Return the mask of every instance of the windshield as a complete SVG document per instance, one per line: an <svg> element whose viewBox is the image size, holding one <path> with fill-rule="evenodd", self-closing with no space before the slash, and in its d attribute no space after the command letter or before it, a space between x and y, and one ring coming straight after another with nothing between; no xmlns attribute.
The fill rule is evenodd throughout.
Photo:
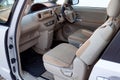
<svg viewBox="0 0 120 80"><path fill-rule="evenodd" d="M50 0L34 0L34 3L39 3L48 2Z"/></svg>
<svg viewBox="0 0 120 80"><path fill-rule="evenodd" d="M7 22L12 8L14 1L15 0L0 0L0 23L6 23Z"/></svg>
<svg viewBox="0 0 120 80"><path fill-rule="evenodd" d="M64 2L64 0L34 0L34 3L39 3L50 2L58 4L63 4Z"/></svg>
<svg viewBox="0 0 120 80"><path fill-rule="evenodd" d="M57 0L56 3L59 4L64 4L64 0Z"/></svg>

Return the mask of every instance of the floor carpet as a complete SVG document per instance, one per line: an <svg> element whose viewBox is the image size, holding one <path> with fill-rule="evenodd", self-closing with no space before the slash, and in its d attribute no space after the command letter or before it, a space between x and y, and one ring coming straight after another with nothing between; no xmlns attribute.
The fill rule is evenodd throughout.
<svg viewBox="0 0 120 80"><path fill-rule="evenodd" d="M31 48L27 50L28 51L23 52L20 54L21 60L22 69L25 71L26 71L32 75L36 77L39 77L46 71L44 67L42 59L42 55L38 54L32 49Z"/></svg>

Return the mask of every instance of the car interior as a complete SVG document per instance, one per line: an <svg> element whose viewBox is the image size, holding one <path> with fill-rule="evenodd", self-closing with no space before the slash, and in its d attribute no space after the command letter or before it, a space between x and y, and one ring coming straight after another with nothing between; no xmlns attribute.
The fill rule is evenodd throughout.
<svg viewBox="0 0 120 80"><path fill-rule="evenodd" d="M75 2L73 2L78 0L66 0L61 3L63 4L59 4L58 5L57 0L52 0L48 2L35 2L34 4L34 0L28 5L28 6L25 11L26 16L23 16L21 23L21 32L19 46L21 67L22 69L22 75L25 80L78 80L88 80L92 69L96 62L98 61L104 50L115 35L119 29L120 25L120 20L119 16L120 12L120 0L110 0L107 8L89 7L82 7L74 5L81 1Z"/></svg>

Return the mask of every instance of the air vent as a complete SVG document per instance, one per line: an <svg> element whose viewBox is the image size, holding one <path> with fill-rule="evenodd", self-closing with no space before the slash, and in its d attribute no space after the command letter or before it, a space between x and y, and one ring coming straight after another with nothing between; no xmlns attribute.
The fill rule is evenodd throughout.
<svg viewBox="0 0 120 80"><path fill-rule="evenodd" d="M38 17L39 18L41 18L41 14L39 12Z"/></svg>

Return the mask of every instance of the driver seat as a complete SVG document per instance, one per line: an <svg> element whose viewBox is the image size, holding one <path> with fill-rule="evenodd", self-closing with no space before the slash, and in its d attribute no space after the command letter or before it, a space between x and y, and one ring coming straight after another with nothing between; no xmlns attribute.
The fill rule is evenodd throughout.
<svg viewBox="0 0 120 80"><path fill-rule="evenodd" d="M79 48L86 40L87 42L87 38L88 40L93 33L92 31L84 29L80 29L76 31L68 37L68 42L73 45Z"/></svg>
<svg viewBox="0 0 120 80"><path fill-rule="evenodd" d="M54 76L55 80L88 80L89 73L94 64L99 58L100 55L103 50L113 37L113 36L117 31L119 27L119 23L117 19L120 13L120 0L111 0L111 1L107 9L107 14L108 14L110 18L101 26L96 30L95 31L92 35L79 49L74 46L70 44L66 44L64 43L57 46L56 47L45 54L44 55L43 57L44 65L47 71L51 72Z"/></svg>
<svg viewBox="0 0 120 80"><path fill-rule="evenodd" d="M93 33L92 31L85 29L80 29L74 32L70 35L68 37L68 42L73 45L79 48L86 40L87 42L87 38L88 40Z"/></svg>

